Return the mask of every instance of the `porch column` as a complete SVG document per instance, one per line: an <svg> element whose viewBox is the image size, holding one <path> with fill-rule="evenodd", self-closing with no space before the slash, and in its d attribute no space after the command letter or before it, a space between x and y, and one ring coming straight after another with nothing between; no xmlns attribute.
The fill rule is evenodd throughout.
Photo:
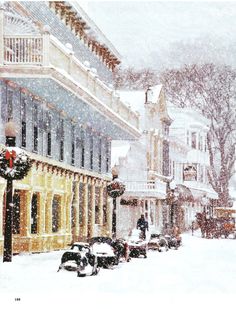
<svg viewBox="0 0 236 309"><path fill-rule="evenodd" d="M90 195L91 193L91 204L89 210L90 208L90 212L89 214L90 218L89 222L90 220L89 232L89 236L92 237L94 236L95 220L95 182L93 178L91 181L91 187L90 185L91 190Z"/></svg>
<svg viewBox="0 0 236 309"><path fill-rule="evenodd" d="M88 180L87 176L84 176L83 183L83 204L79 206L82 206L82 214L83 212L82 219L82 231L81 235L84 240L87 239L88 228L87 224L88 226Z"/></svg>
<svg viewBox="0 0 236 309"><path fill-rule="evenodd" d="M106 232L107 236L111 237L112 235L112 221L113 205L113 199L109 197L108 197L106 202L107 206L106 208L107 213L107 217Z"/></svg>
<svg viewBox="0 0 236 309"><path fill-rule="evenodd" d="M50 42L50 27L51 26L45 25L43 31L44 31L43 34L43 57L42 62L43 66L49 66L50 62L49 56Z"/></svg>
<svg viewBox="0 0 236 309"><path fill-rule="evenodd" d="M72 233L73 241L74 241L78 240L79 234L80 229L79 228L79 194L79 181L76 181L74 191L73 203L72 208L73 206L74 222L74 228Z"/></svg>
<svg viewBox="0 0 236 309"><path fill-rule="evenodd" d="M47 234L51 234L52 232L52 207L53 195L53 191L47 191L46 196L45 219L45 231Z"/></svg>
<svg viewBox="0 0 236 309"><path fill-rule="evenodd" d="M1 45L0 52L0 66L2 66L4 62L4 35L3 37L4 33L4 9L2 5L0 3L0 47Z"/></svg>
<svg viewBox="0 0 236 309"><path fill-rule="evenodd" d="M66 230L66 210L67 204L66 206L67 197L67 193L64 193L60 198L60 234L65 234Z"/></svg>
<svg viewBox="0 0 236 309"><path fill-rule="evenodd" d="M71 218L72 202L72 193L68 194L67 193L66 208L66 232L67 234L71 234Z"/></svg>
<svg viewBox="0 0 236 309"><path fill-rule="evenodd" d="M42 192L40 193L39 202L39 212L38 227L38 231L39 235L41 235L45 233L45 210L46 196L46 192Z"/></svg>

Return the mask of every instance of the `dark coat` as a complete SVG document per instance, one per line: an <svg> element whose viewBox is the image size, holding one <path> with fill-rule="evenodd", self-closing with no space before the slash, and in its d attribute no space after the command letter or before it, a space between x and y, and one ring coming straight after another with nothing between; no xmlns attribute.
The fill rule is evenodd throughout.
<svg viewBox="0 0 236 309"><path fill-rule="evenodd" d="M145 230L148 230L148 223L145 219L141 218L139 218L137 222L137 229L141 229L140 230L145 232Z"/></svg>

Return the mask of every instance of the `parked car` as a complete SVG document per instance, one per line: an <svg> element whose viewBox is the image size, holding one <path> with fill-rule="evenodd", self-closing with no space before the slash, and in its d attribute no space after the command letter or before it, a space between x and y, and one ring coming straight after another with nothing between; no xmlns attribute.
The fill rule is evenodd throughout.
<svg viewBox="0 0 236 309"><path fill-rule="evenodd" d="M129 249L130 253L130 257L138 257L142 256L145 258L147 258L147 249L148 251L147 241L140 239L140 231L135 229L132 232L132 233L128 240Z"/></svg>
<svg viewBox="0 0 236 309"><path fill-rule="evenodd" d="M114 240L112 245L114 249L115 254L118 256L119 262L125 261L128 262L131 260L130 256L130 252L128 243L125 239L121 238Z"/></svg>
<svg viewBox="0 0 236 309"><path fill-rule="evenodd" d="M158 250L160 252L164 251L168 251L168 243L164 236L158 233L154 233L150 235L150 238L148 242L148 249L151 250Z"/></svg>
<svg viewBox="0 0 236 309"><path fill-rule="evenodd" d="M172 235L165 235L165 238L167 241L169 249L175 249L177 250L181 244L182 242L182 240L180 236L178 237L176 237Z"/></svg>
<svg viewBox="0 0 236 309"><path fill-rule="evenodd" d="M91 248L91 252L96 255L98 262L98 266L104 268L109 268L115 265L118 265L119 261L119 257L118 256L115 252L115 250L113 246L113 241L111 238L107 237L94 237L90 239L89 244Z"/></svg>
<svg viewBox="0 0 236 309"><path fill-rule="evenodd" d="M85 243L81 243L77 242L78 243L73 243L70 249L63 253L63 254L61 258L61 263L59 266L58 272L62 269L64 269L70 271L75 271L77 272L77 276L81 277L84 276L97 275L99 271L97 256L92 253L91 252L89 244Z"/></svg>

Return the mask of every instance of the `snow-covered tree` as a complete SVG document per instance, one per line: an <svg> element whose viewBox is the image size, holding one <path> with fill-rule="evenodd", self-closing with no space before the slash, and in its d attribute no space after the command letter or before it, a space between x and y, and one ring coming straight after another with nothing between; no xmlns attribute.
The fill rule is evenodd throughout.
<svg viewBox="0 0 236 309"><path fill-rule="evenodd" d="M210 120L210 128L207 141L210 160L210 168L208 173L209 181L212 186L219 196L219 203L223 206L228 206L229 202L229 181L233 174L236 157L235 153L236 139L236 71L229 67L224 65L220 66L212 64L205 64L201 65L186 65L182 68L178 69L167 70L161 74L160 81L164 86L166 96L169 101L180 107L191 107L199 111Z"/></svg>
<svg viewBox="0 0 236 309"><path fill-rule="evenodd" d="M151 85L155 85L157 82L157 76L155 72L152 69L148 68L141 69L139 70L132 67L129 67L125 69L121 68L114 73L115 87L117 89L124 89L137 90L146 89Z"/></svg>

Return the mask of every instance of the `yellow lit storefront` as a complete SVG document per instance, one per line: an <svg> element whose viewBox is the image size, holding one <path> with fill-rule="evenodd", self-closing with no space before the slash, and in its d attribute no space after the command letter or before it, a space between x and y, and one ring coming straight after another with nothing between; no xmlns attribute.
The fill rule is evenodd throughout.
<svg viewBox="0 0 236 309"><path fill-rule="evenodd" d="M13 235L13 253L26 252L42 252L61 249L66 247L73 241L86 241L91 237L100 235L111 236L111 219L110 202L106 192L106 187L110 179L104 179L100 178L92 172L90 176L86 170L86 175L79 171L68 168L51 163L46 158L40 161L34 158L33 165L27 177L20 181L14 181ZM2 255L3 247L3 242L5 199L5 191L6 183L2 177L0 180L0 203L1 207L0 228L0 252Z"/></svg>

